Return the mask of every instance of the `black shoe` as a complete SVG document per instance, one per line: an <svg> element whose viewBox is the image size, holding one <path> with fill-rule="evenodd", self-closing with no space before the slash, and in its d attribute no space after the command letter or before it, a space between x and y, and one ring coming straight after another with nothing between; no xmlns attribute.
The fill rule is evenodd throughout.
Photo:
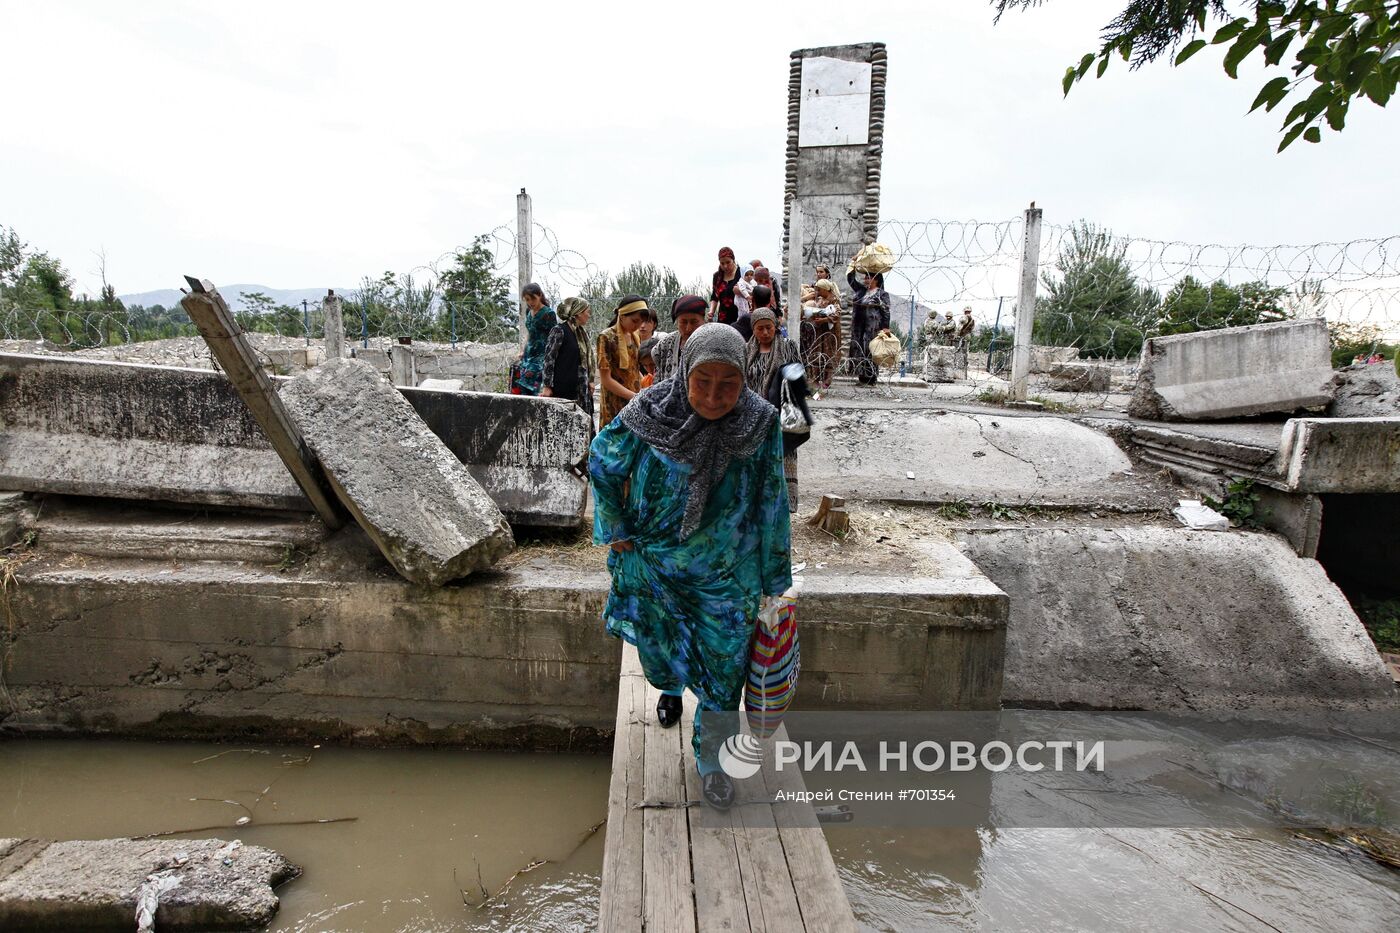
<svg viewBox="0 0 1400 933"><path fill-rule="evenodd" d="M662 694L657 704L656 711L658 721L663 728L669 728L675 725L680 721L682 710L682 697L665 694Z"/></svg>
<svg viewBox="0 0 1400 933"><path fill-rule="evenodd" d="M728 775L721 771L715 771L703 776L702 783L702 792L706 801L712 808L723 811L729 809L733 803L735 798L734 786Z"/></svg>

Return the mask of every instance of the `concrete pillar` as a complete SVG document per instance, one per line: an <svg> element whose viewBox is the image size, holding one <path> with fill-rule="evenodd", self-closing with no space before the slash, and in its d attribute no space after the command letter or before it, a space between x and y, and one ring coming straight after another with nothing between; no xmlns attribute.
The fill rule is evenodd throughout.
<svg viewBox="0 0 1400 933"><path fill-rule="evenodd" d="M1011 397L1013 401L1026 402L1035 306L1041 233L1042 212L1033 202L1025 212L1023 241L1012 364Z"/></svg>
<svg viewBox="0 0 1400 933"><path fill-rule="evenodd" d="M345 356L345 338L343 324L343 312L342 299L334 294L333 290L328 290L327 296L323 300L324 334L326 359L337 359Z"/></svg>
<svg viewBox="0 0 1400 933"><path fill-rule="evenodd" d="M518 283L515 297L520 310L519 323L519 335L523 347L527 336L525 309L520 297L520 290L533 281L533 227L532 200L523 186L517 196L517 224L516 247L518 266Z"/></svg>
<svg viewBox="0 0 1400 933"><path fill-rule="evenodd" d="M394 344L390 350L390 363L391 381L395 386L416 387L418 383L416 369L416 362L414 349L411 344Z"/></svg>

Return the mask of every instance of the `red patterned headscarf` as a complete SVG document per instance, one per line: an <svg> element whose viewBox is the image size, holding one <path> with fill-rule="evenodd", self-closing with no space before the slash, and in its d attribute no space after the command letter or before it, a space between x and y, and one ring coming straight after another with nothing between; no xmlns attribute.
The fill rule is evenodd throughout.
<svg viewBox="0 0 1400 933"><path fill-rule="evenodd" d="M731 260L735 260L735 255L732 249L728 246L720 248L718 255L718 259L722 261L727 258Z"/></svg>

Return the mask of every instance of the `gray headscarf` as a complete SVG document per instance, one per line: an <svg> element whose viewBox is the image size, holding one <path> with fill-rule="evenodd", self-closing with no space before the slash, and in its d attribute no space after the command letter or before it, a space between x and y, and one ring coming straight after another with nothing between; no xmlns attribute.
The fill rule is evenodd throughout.
<svg viewBox="0 0 1400 933"><path fill-rule="evenodd" d="M751 457L767 438L777 415L776 408L745 387L732 411L715 421L701 417L691 406L688 397L688 374L705 362L724 362L743 374L746 346L740 334L728 324L703 324L686 340L679 373L639 393L617 416L627 428L667 458L692 466L680 539L686 539L698 528L712 488L723 476L732 460Z"/></svg>
<svg viewBox="0 0 1400 933"><path fill-rule="evenodd" d="M790 363L801 361L796 348L789 339L775 333L769 353L764 354L761 350L756 336L750 337L746 349L745 372L747 385L766 399L776 373ZM752 312L751 319L754 325L765 320L777 324L776 315L769 309L761 308Z"/></svg>

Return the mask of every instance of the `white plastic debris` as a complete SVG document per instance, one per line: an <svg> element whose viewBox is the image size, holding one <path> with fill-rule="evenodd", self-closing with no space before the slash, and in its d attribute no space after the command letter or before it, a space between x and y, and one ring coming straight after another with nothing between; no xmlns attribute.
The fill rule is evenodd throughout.
<svg viewBox="0 0 1400 933"><path fill-rule="evenodd" d="M138 933L153 933L156 915L161 895L182 884L183 876L170 871L149 874L137 894L136 920Z"/></svg>
<svg viewBox="0 0 1400 933"><path fill-rule="evenodd" d="M1193 530L1220 531L1228 531L1231 527L1228 518L1197 500L1184 500L1179 500L1179 506L1172 512L1185 526Z"/></svg>
<svg viewBox="0 0 1400 933"><path fill-rule="evenodd" d="M915 479L915 474L911 471L906 471L906 479L912 480Z"/></svg>

